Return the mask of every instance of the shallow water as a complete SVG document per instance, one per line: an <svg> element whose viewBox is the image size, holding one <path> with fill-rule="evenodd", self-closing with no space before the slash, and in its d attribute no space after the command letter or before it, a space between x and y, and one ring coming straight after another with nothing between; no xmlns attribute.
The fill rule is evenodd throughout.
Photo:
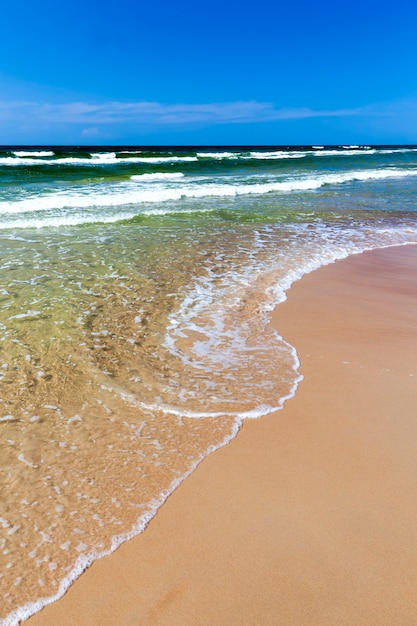
<svg viewBox="0 0 417 626"><path fill-rule="evenodd" d="M327 147L323 149L128 149L4 149L0 154L0 378L1 388L0 407L0 614L1 623L13 625L59 595L92 560L141 530L174 487L211 451L234 437L244 418L258 417L280 408L299 383L297 352L268 326L268 314L295 279L321 265L365 249L417 241L416 201L417 149Z"/></svg>

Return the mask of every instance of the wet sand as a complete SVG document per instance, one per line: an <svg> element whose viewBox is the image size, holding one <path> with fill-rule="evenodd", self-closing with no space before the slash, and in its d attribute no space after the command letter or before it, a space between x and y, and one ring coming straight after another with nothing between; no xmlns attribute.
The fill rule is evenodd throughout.
<svg viewBox="0 0 417 626"><path fill-rule="evenodd" d="M275 311L273 323L284 337L297 348L304 377L295 398L287 402L284 409L265 418L246 422L235 440L206 459L167 501L142 535L120 547L114 554L96 562L71 588L64 597L26 622L31 626L80 626L317 625L417 625L417 245L370 252L327 266L302 279L288 292L288 300Z"/></svg>

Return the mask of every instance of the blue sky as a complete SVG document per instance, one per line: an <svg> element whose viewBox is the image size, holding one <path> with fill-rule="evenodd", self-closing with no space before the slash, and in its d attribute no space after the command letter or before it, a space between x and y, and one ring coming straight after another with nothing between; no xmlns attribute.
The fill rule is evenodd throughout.
<svg viewBox="0 0 417 626"><path fill-rule="evenodd" d="M71 4L51 0L23 0L3 5L0 27L0 144L256 144L417 143L417 1L409 0L396 2L357 0L349 3L297 0L290 2L219 0L202 3L189 0L144 2L129 0L112 3L101 0L72 0Z"/></svg>

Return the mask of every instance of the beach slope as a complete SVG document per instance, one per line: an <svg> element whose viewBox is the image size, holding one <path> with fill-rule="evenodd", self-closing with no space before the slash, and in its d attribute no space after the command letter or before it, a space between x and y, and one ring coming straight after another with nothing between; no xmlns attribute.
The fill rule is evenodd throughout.
<svg viewBox="0 0 417 626"><path fill-rule="evenodd" d="M120 547L114 554L96 562L61 599L26 622L31 626L96 626L301 625L416 625L417 619L417 246L405 246L364 253L327 266L303 278L290 289L287 301L277 307L272 323L298 351L304 378L296 395L281 411L261 419L246 422L235 440L206 459L167 501L142 535Z"/></svg>

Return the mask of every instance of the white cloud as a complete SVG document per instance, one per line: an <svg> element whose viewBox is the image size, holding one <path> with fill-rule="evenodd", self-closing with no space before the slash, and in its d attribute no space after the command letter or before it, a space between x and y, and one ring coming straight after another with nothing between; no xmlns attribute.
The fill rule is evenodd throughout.
<svg viewBox="0 0 417 626"><path fill-rule="evenodd" d="M228 124L233 123L253 123L277 120L343 116L358 114L356 109L326 110L313 110L308 108L292 109L277 109L274 104L254 101L241 101L225 103L190 104L165 104L154 102L126 102L112 101L104 103L75 102L59 103L52 103L29 101L2 101L0 105L0 122L17 123L30 120L34 124L40 124L49 126L64 125L82 125L87 129L126 124L163 126Z"/></svg>
<svg viewBox="0 0 417 626"><path fill-rule="evenodd" d="M222 137L220 125L237 127L241 124L257 124L277 122L277 132L282 142L285 121L295 122L289 128L286 137L301 137L294 125L298 121L306 120L302 127L303 138L311 129L310 136L317 143L326 136L326 128L330 129L328 136L332 142L336 128L339 137L350 137L355 143L359 141L393 143L415 143L417 139L417 95L405 99L364 105L353 108L325 109L299 108L279 108L273 103L253 101L244 101L191 104L178 103L170 104L143 101L135 102L110 101L99 102L61 97L48 100L35 97L26 98L0 99L0 143L74 143L78 141L105 142L115 143L134 138L137 142L146 135L150 137L156 132L166 137L171 133L192 133L193 142L201 130L217 127L218 137Z"/></svg>

